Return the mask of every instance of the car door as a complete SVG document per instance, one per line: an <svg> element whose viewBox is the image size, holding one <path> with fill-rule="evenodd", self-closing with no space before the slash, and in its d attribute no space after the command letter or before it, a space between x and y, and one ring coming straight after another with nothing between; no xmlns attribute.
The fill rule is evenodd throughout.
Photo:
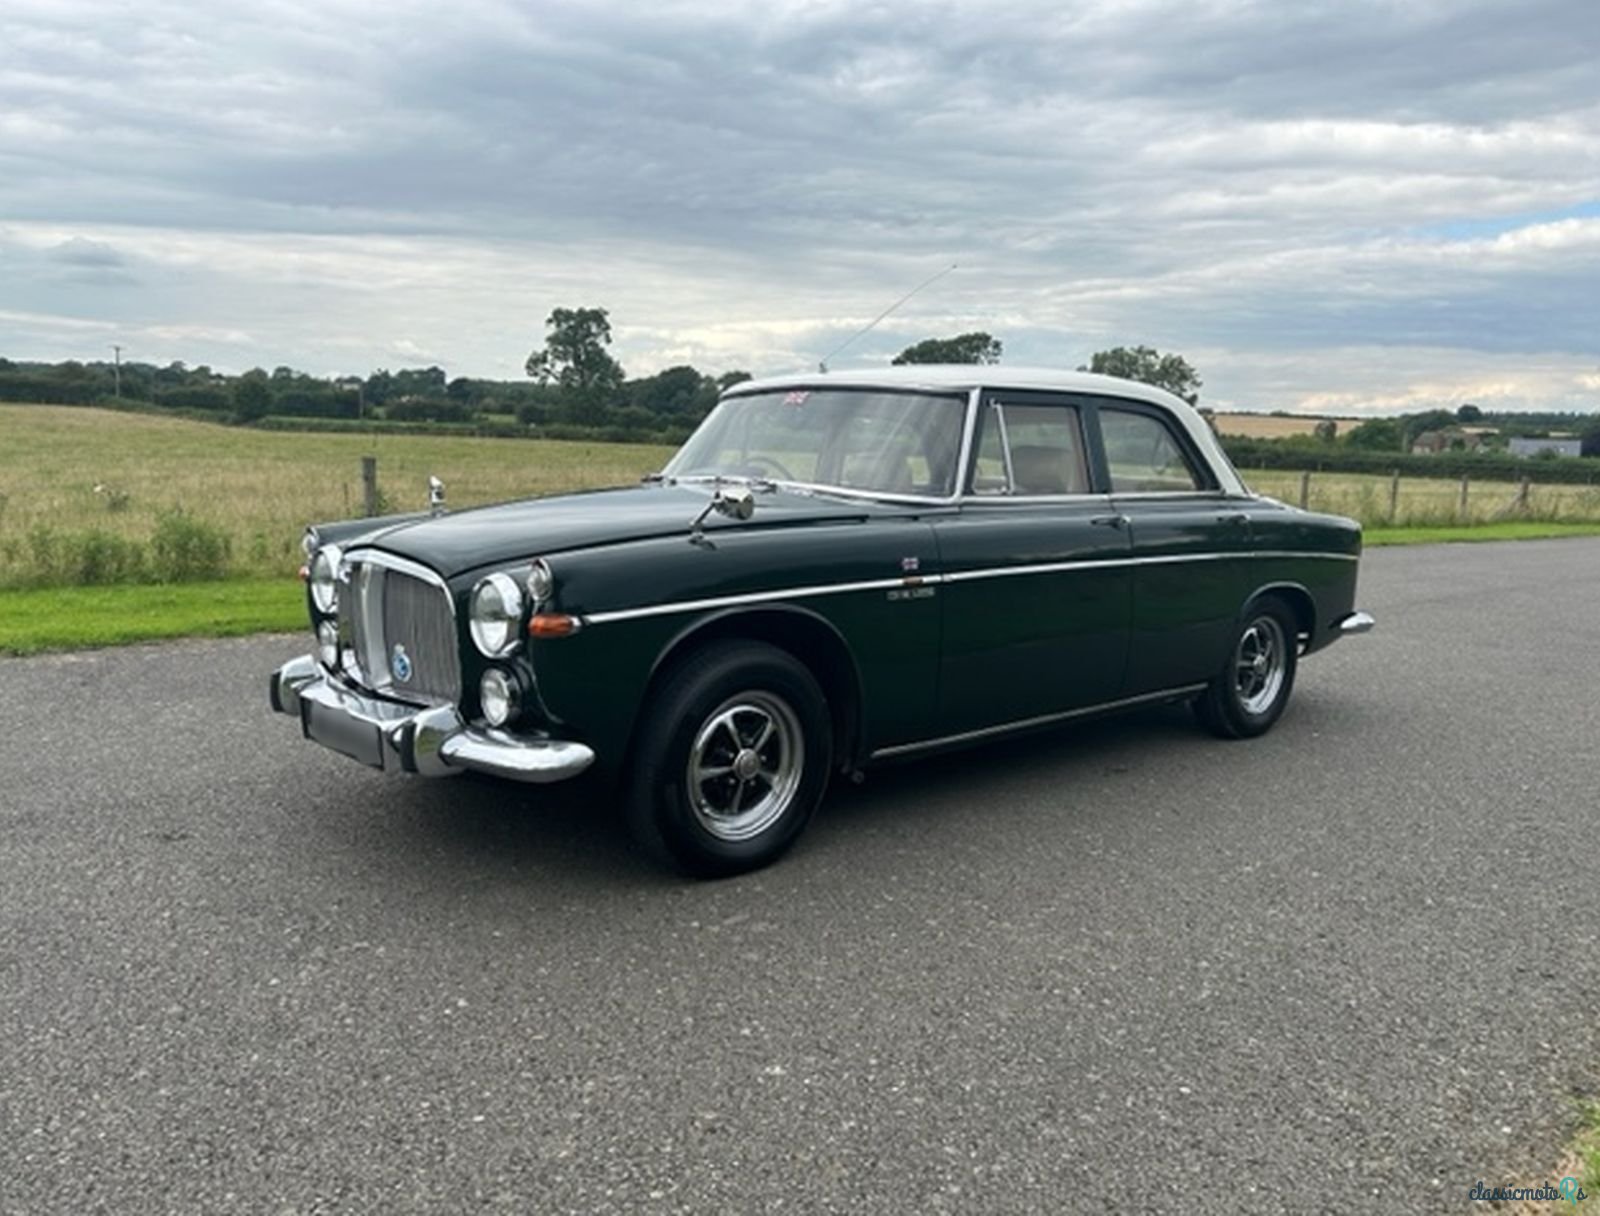
<svg viewBox="0 0 1600 1216"><path fill-rule="evenodd" d="M1201 453L1164 408L1140 402L1100 400L1094 411L1098 442L1115 510L1127 519L1133 563L1130 656L1122 695L1131 696L1207 681L1220 670L1246 588L1252 539L1246 500L1225 496Z"/></svg>
<svg viewBox="0 0 1600 1216"><path fill-rule="evenodd" d="M1115 699L1122 685L1127 654L1132 574L1126 562L1130 540L1118 514L1095 486L1080 407L1070 399L1040 394L1010 393L988 396L980 404L966 489L958 511L932 520L942 568L943 631L939 717L943 734L955 734L1050 716Z"/></svg>

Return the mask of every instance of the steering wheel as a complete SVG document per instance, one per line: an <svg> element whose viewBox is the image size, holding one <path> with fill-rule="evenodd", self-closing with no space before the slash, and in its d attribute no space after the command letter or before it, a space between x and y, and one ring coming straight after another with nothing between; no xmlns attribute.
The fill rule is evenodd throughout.
<svg viewBox="0 0 1600 1216"><path fill-rule="evenodd" d="M745 457L745 464L759 467L763 465L770 467L783 480L793 481L797 480L792 472L778 460L762 454L752 454Z"/></svg>

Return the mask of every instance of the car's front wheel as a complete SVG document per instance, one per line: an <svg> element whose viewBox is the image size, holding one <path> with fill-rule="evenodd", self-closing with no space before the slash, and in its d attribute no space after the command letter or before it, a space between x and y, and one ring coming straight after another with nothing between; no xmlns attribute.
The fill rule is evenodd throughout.
<svg viewBox="0 0 1600 1216"><path fill-rule="evenodd" d="M787 652L761 642L742 641L716 644L677 664L645 707L628 798L629 824L636 838L651 852L689 874L713 878L748 871L771 863L795 842L822 798L831 766L831 726L824 695L811 673Z"/></svg>
<svg viewBox="0 0 1600 1216"><path fill-rule="evenodd" d="M1210 731L1224 738L1250 738L1266 733L1282 714L1292 691L1297 668L1297 628L1294 614L1282 600L1268 596L1253 602L1244 614L1225 665L1194 704L1199 719Z"/></svg>

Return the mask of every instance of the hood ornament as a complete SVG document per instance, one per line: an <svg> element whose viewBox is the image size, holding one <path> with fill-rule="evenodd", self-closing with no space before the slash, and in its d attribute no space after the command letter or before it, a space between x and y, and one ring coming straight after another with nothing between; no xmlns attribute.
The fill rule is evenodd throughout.
<svg viewBox="0 0 1600 1216"><path fill-rule="evenodd" d="M446 513L445 498L445 483L436 476L430 475L428 480L429 494L428 500L430 515L437 516Z"/></svg>

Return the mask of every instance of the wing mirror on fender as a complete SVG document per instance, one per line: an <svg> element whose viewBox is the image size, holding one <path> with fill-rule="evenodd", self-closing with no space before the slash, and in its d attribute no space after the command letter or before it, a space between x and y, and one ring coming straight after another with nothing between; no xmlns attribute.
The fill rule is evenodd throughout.
<svg viewBox="0 0 1600 1216"><path fill-rule="evenodd" d="M747 521L753 516L755 508L755 496L748 485L730 485L717 487L706 505L691 522L691 542L699 543L703 538L703 523L711 511L740 521Z"/></svg>

